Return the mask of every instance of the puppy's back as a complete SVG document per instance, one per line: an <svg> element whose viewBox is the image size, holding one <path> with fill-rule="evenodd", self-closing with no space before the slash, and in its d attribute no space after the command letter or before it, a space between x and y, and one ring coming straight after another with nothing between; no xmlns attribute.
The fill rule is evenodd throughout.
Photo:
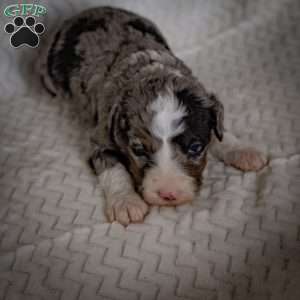
<svg viewBox="0 0 300 300"><path fill-rule="evenodd" d="M114 67L123 59L127 57L132 53L145 50L157 50L170 52L169 46L159 30L152 22L131 12L121 9L106 7L100 7L87 10L65 21L56 33L48 51L46 65L47 73L55 89L62 91L70 96L80 93L85 93L88 88L91 78L97 73L97 84L104 83L105 79Z"/></svg>

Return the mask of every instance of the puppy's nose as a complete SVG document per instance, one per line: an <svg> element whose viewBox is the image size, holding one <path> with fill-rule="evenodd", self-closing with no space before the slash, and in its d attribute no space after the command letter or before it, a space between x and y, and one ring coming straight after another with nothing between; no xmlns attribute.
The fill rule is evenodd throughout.
<svg viewBox="0 0 300 300"><path fill-rule="evenodd" d="M177 196L175 192L167 191L160 190L159 189L158 194L160 197L161 198L164 200L169 201L173 201L177 199Z"/></svg>

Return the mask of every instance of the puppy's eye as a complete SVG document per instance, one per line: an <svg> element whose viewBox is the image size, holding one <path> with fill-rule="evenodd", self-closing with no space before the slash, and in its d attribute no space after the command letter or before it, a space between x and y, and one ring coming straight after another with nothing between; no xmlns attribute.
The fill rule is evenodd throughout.
<svg viewBox="0 0 300 300"><path fill-rule="evenodd" d="M203 145L199 142L195 142L193 143L189 146L188 153L189 154L192 156L196 156L200 154L201 153L203 149Z"/></svg>
<svg viewBox="0 0 300 300"><path fill-rule="evenodd" d="M139 157L144 156L146 156L147 155L144 147L142 144L137 144L132 146L132 150L135 155Z"/></svg>

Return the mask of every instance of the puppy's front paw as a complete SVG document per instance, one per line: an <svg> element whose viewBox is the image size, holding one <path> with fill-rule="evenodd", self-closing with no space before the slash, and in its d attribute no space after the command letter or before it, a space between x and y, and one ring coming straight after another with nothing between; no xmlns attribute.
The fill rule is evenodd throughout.
<svg viewBox="0 0 300 300"><path fill-rule="evenodd" d="M233 150L226 153L225 159L225 163L243 171L258 171L264 167L267 163L268 162L267 158L263 153L259 151L254 148L248 147L249 148L245 148Z"/></svg>
<svg viewBox="0 0 300 300"><path fill-rule="evenodd" d="M120 223L125 226L126 226L130 223L142 222L144 218L148 211L148 207L146 203L136 194L133 193L128 195L120 195L116 196L117 198L112 199L108 199L108 205L106 211L107 217L110 222L116 221Z"/></svg>

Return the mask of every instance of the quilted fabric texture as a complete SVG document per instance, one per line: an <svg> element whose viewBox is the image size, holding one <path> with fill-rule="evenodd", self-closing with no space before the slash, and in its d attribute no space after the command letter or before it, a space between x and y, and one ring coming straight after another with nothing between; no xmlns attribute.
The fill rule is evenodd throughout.
<svg viewBox="0 0 300 300"><path fill-rule="evenodd" d="M47 16L38 19L45 25L46 33L41 36L40 46L36 48L21 47L17 49L11 47L8 34L0 30L0 259L0 299L53 299L176 300L204 299L219 300L241 299L300 300L300 40L300 0L145 0L108 1L94 0L46 0L41 2L47 9ZM174 208L153 208L143 224L131 225L125 228L118 224L107 224L102 210L103 202L101 194L86 163L87 136L71 106L60 99L52 98L41 87L36 71L36 62L40 49L47 40L47 35L58 22L86 8L102 4L124 7L148 17L157 23L174 50L192 69L209 90L216 92L225 105L226 127L247 143L267 152L270 159L269 166L258 173L243 173L211 159L206 170L204 186L198 198L192 204ZM1 15L1 28L12 19ZM8 5L12 1L1 1L1 12Z"/></svg>

